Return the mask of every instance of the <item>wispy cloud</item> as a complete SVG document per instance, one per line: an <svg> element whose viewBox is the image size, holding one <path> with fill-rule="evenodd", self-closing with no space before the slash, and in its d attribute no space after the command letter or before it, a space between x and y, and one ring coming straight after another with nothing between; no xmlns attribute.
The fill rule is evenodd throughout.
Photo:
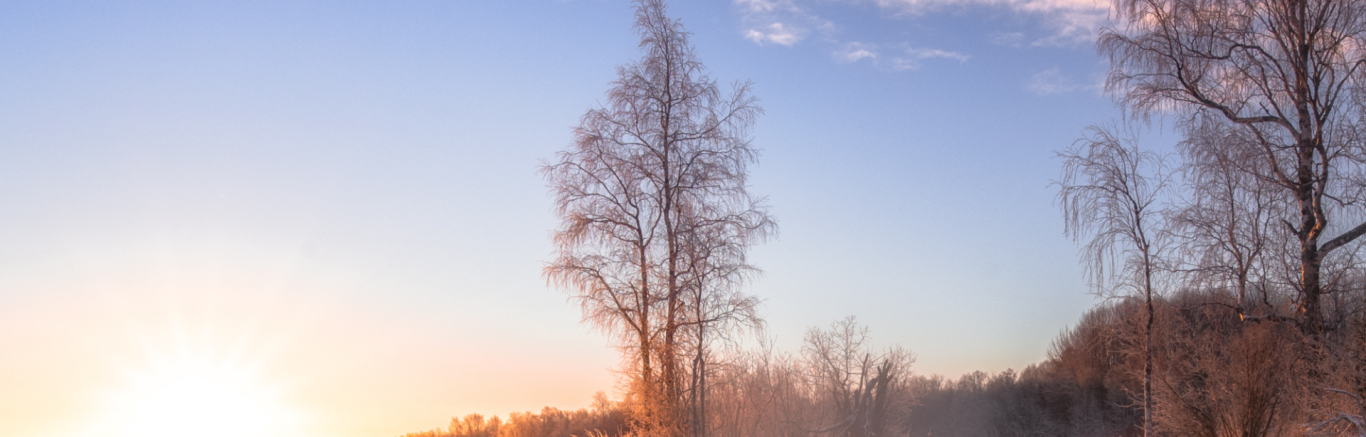
<svg viewBox="0 0 1366 437"><path fill-rule="evenodd" d="M940 58L963 62L969 59L967 55L946 50L912 47L904 43L887 45L886 48L870 43L841 41L835 31L836 25L812 12L803 2L817 0L732 0L743 16L745 38L759 45L773 44L787 46L793 46L813 36L824 43L838 47L833 52L834 60L845 63L866 62L876 66L902 71L920 69L925 60Z"/></svg>
<svg viewBox="0 0 1366 437"><path fill-rule="evenodd" d="M891 68L898 70L915 70L921 68L925 60L934 59L942 59L955 60L960 62L966 62L970 57L960 53L936 49L907 47L904 47L899 56L891 58Z"/></svg>
<svg viewBox="0 0 1366 437"><path fill-rule="evenodd" d="M869 58L870 59L877 59L877 54L865 49L860 49L848 53L844 55L847 61L851 62L855 62L861 59Z"/></svg>
<svg viewBox="0 0 1366 437"><path fill-rule="evenodd" d="M834 54L837 60L852 63L866 60L874 65L885 67L900 71L915 70L922 67L924 61L932 59L944 59L965 62L970 58L965 54L937 49L919 48L902 45L890 50L884 50L874 45L860 42L854 42L846 45Z"/></svg>
<svg viewBox="0 0 1366 437"><path fill-rule="evenodd" d="M750 11L763 12L770 12L784 8L792 7L793 3L791 0L735 0L736 4Z"/></svg>
<svg viewBox="0 0 1366 437"><path fill-rule="evenodd" d="M994 44L1011 47L1021 47L1025 40L1025 35L1020 32L1004 32L1000 33L991 34L990 41Z"/></svg>
<svg viewBox="0 0 1366 437"><path fill-rule="evenodd" d="M904 49L908 55L914 58L919 59L942 58L955 60L963 62L968 60L969 56L959 53L936 49L918 48L908 48Z"/></svg>
<svg viewBox="0 0 1366 437"><path fill-rule="evenodd" d="M876 47L864 43L854 42L846 45L841 50L837 50L834 54L837 60L851 63L866 59L872 62L876 62L879 55Z"/></svg>
<svg viewBox="0 0 1366 437"><path fill-rule="evenodd" d="M797 4L795 0L733 0L743 15L746 28L745 38L760 44L768 43L791 46L805 39L814 32L829 32L833 27L833 23L823 19Z"/></svg>
<svg viewBox="0 0 1366 437"><path fill-rule="evenodd" d="M1068 46L1092 43L1099 29L1109 23L1109 0L732 0L743 16L747 38L759 44L795 45L813 35L820 35L842 46L834 34L837 24L814 12L818 6L828 8L833 3L851 5L871 5L882 13L909 19L932 13L970 8L987 8L1004 10L1033 19L1044 29L1044 34L1030 37L1020 32L999 33L990 37L994 43L1010 46Z"/></svg>
<svg viewBox="0 0 1366 437"><path fill-rule="evenodd" d="M1067 46L1084 45L1093 43L1101 28L1112 22L1108 12L1108 8L1100 7L1090 8L1059 10L1053 10L1040 14L1047 24L1055 31L1051 34L1035 40L1030 44L1036 46Z"/></svg>
<svg viewBox="0 0 1366 437"><path fill-rule="evenodd" d="M1092 42L1099 29L1109 22L1108 11L1111 3L1107 0L870 0L873 4L896 15L916 16L951 9L967 7L984 7L1004 9L1020 14L1034 17L1040 20L1042 25L1050 29L1052 34L1033 40L1030 45L1045 46L1083 44ZM850 3L863 3L865 0L844 0Z"/></svg>
<svg viewBox="0 0 1366 437"><path fill-rule="evenodd" d="M1055 67L1041 71L1032 75L1026 87L1032 93L1043 96L1063 94L1078 91L1087 91L1100 92L1103 88L1102 84L1098 81L1091 83L1079 82L1062 73L1060 69Z"/></svg>
<svg viewBox="0 0 1366 437"><path fill-rule="evenodd" d="M749 29L746 34L746 38L759 44L772 43L787 46L791 46L799 41L803 38L805 32L801 29L790 26L780 22L774 22L760 29Z"/></svg>
<svg viewBox="0 0 1366 437"><path fill-rule="evenodd" d="M837 32L838 24L821 16L817 11L825 13L831 8L863 5L878 13L913 20L932 13L970 8L990 8L1027 16L1044 29L1043 35L1030 36L1023 32L998 32L988 36L992 43L1013 47L1036 46L1071 46L1093 42L1098 30L1109 22L1108 12L1109 0L732 0L742 17L745 38L759 45L795 46L813 38L833 47L834 58L840 62L863 62L897 70L917 70L928 60L939 59L967 62L969 56L963 53L939 49L910 47L913 42L881 41L882 47L900 47L899 49L881 48L875 44L851 42Z"/></svg>

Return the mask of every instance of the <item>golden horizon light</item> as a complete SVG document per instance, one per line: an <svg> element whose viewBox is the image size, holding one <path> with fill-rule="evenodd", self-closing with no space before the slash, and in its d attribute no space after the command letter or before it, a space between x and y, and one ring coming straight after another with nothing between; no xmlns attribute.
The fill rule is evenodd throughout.
<svg viewBox="0 0 1366 437"><path fill-rule="evenodd" d="M242 436L279 437L299 435L301 419L296 409L283 402L281 388L263 381L253 369L230 360L214 359L214 354L208 353L197 356L182 353L177 356L160 360L148 369L130 376L127 387L109 394L107 400L108 415L104 431L127 437L169 437L183 435L189 430L202 437L233 437Z"/></svg>

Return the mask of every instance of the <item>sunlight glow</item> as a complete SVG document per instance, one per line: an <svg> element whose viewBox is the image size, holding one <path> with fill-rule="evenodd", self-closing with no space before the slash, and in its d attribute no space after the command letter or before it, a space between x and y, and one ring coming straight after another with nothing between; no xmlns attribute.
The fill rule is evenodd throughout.
<svg viewBox="0 0 1366 437"><path fill-rule="evenodd" d="M264 437L294 435L298 419L282 402L279 390L261 382L249 367L232 365L202 358L184 357L159 363L147 372L141 372L133 376L128 387L110 396L112 432L127 437L165 437L191 435L210 437Z"/></svg>

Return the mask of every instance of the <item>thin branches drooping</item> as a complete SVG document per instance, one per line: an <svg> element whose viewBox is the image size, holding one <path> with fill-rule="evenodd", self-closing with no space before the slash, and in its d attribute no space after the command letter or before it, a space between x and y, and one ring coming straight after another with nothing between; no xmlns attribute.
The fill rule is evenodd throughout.
<svg viewBox="0 0 1366 437"><path fill-rule="evenodd" d="M738 288L756 271L745 259L747 248L772 236L777 229L762 200L747 191L747 168L758 156L749 139L750 128L761 111L746 84L738 84L732 93L724 96L698 59L680 22L668 17L662 0L637 0L635 28L645 57L618 69L618 78L608 93L606 106L586 112L576 130L574 147L559 153L557 162L542 169L555 194L556 211L562 223L553 236L558 255L545 269L547 279L569 292L581 305L586 320L615 338L628 355L631 391L637 405L632 417L642 433L653 435L682 435L690 431L689 419L705 416L687 413L686 399L704 399L706 379L684 374L688 359L705 374L703 346L721 328L739 324L757 325L756 300L740 293ZM702 408L699 400L690 408Z"/></svg>

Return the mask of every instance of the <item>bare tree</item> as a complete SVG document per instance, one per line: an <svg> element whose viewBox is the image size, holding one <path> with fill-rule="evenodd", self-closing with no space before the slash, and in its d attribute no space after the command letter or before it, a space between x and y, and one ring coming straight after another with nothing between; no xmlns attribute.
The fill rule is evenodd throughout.
<svg viewBox="0 0 1366 437"><path fill-rule="evenodd" d="M1258 160L1241 132L1220 121L1203 117L1188 125L1187 136L1179 145L1184 159L1182 167L1185 198L1171 220L1172 230L1184 249L1175 256L1181 259L1181 269L1191 281L1186 284L1231 293L1238 320L1283 320L1271 303L1271 293L1290 285L1280 280L1279 259L1268 259L1269 253L1285 245L1276 218L1284 216L1289 206L1274 192L1278 189L1267 180L1258 176L1267 173L1264 161ZM1248 313L1254 308L1260 309L1256 315Z"/></svg>
<svg viewBox="0 0 1366 437"><path fill-rule="evenodd" d="M1136 114L1173 113L1188 121L1198 118L1223 123L1241 139L1240 144L1257 163L1242 166L1279 188L1278 196L1296 207L1275 220L1298 242L1297 315L1304 330L1316 333L1323 330L1321 299L1325 291L1320 271L1326 256L1366 233L1366 222L1332 229L1335 208L1358 208L1363 199L1358 186L1343 183L1360 176L1362 157L1353 135L1361 121L1362 67L1366 62L1366 4L1354 0L1115 0L1116 11L1125 28L1103 30L1097 46L1112 60L1107 89L1119 94L1123 106ZM1338 234L1321 243L1327 232Z"/></svg>
<svg viewBox="0 0 1366 437"><path fill-rule="evenodd" d="M1058 201L1063 211L1067 233L1077 240L1087 239L1082 257L1095 289L1107 295L1142 295L1146 306L1144 386L1143 392L1145 436L1152 436L1153 310L1154 285L1162 243L1163 217L1157 204L1168 183L1164 159L1155 153L1140 150L1133 138L1122 139L1103 129L1092 127L1088 136L1076 142L1070 150L1059 154L1065 159L1062 180L1055 183L1059 188Z"/></svg>
<svg viewBox="0 0 1366 437"><path fill-rule="evenodd" d="M872 351L867 327L860 327L853 316L832 324L830 330L811 329L807 333L803 348L811 383L822 400L832 406L823 412L834 415L824 426L810 431L843 437L873 437L888 434L899 388L909 376L909 369L915 357L903 349L895 348L876 354Z"/></svg>
<svg viewBox="0 0 1366 437"><path fill-rule="evenodd" d="M788 354L774 351L772 340L761 338L757 347L738 352L737 357L719 365L714 382L708 421L718 435L733 436L776 437L805 434L799 423L801 418L814 414L814 409L804 382L801 362Z"/></svg>
<svg viewBox="0 0 1366 437"><path fill-rule="evenodd" d="M575 146L558 154L558 162L541 168L553 190L561 225L553 235L558 256L544 270L549 281L568 291L580 304L586 320L615 338L627 354L638 430L647 435L684 435L688 427L685 400L688 380L683 373L688 336L705 339L703 328L725 316L752 317L752 301L723 298L754 269L745 262L745 249L769 237L777 229L762 200L747 192L747 166L757 159L757 151L750 145L749 130L760 111L746 84L738 84L730 95L723 95L694 53L681 23L668 17L663 0L636 0L635 28L644 58L618 68L618 77L608 94L606 106L586 112L575 132Z"/></svg>
<svg viewBox="0 0 1366 437"><path fill-rule="evenodd" d="M752 238L746 235L718 235L719 232L745 231L743 227L703 226L685 236L688 265L687 271L694 272L685 284L686 290L684 304L687 309L683 323L689 327L683 333L691 339L685 346L691 347L692 361L686 365L689 377L686 391L691 427L694 436L706 436L709 430L707 407L708 378L712 370L710 364L717 361L711 347L714 341L735 340L727 335L748 329L757 330L762 328L763 323L756 313L760 301L755 297L744 293L741 288L756 270L745 262L744 252Z"/></svg>

